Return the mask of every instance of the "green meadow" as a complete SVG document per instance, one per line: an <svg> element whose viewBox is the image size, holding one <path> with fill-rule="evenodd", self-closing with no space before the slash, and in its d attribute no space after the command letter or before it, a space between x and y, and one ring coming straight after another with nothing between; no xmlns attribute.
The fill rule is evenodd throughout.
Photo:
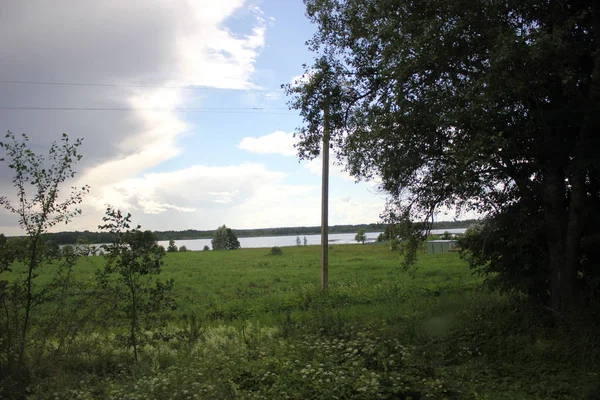
<svg viewBox="0 0 600 400"><path fill-rule="evenodd" d="M474 275L456 253L434 255L420 254L416 270L403 271L400 256L383 245L334 245L330 247L329 288L324 293L320 288L320 246L284 247L282 256L270 255L270 249L168 253L165 258L160 280L174 279L173 296L177 303L161 316L162 326L143 331L139 363L131 363L131 351L123 342L120 327L88 327L69 346L68 357L52 358L52 345L47 351L47 366L41 365L30 393L31 399L392 399L600 399L600 378L599 333L595 327L572 320L562 326L519 296L495 293L486 288L483 279ZM83 281L93 278L95 270L103 267L103 257L81 257L74 274Z"/></svg>
<svg viewBox="0 0 600 400"><path fill-rule="evenodd" d="M283 313L301 313L321 306L322 301L339 313L351 315L360 318L363 313L352 313L356 309L373 308L367 315L376 312L393 315L406 308L408 300L415 291L430 291L461 292L472 289L478 281L455 254L448 257L437 255L423 257L419 265L420 273L413 276L401 273L400 257L383 246L369 245L339 245L330 247L329 272L329 289L326 296L320 296L320 246L303 246L283 248L283 256L273 256L268 249L244 249L239 251L171 253L166 257L162 278L175 280L178 301L183 312L197 312L210 321L231 321L251 319L262 323L278 317Z"/></svg>

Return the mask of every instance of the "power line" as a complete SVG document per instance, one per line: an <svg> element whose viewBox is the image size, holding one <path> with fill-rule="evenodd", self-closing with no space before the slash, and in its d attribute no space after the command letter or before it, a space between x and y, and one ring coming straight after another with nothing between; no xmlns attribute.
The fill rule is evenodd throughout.
<svg viewBox="0 0 600 400"><path fill-rule="evenodd" d="M124 107L49 107L27 106L0 106L0 110L15 111L115 111L119 112L134 111L155 111L178 112L220 113L227 114L256 114L279 115L289 115L293 114L288 108L262 108L258 107L236 108L183 108L179 107L171 108L154 108L150 107L146 108ZM288 112L268 112L271 110L288 110Z"/></svg>
<svg viewBox="0 0 600 400"><path fill-rule="evenodd" d="M71 82L49 81L19 80L0 80L0 83L7 84L39 85L60 86L79 86L98 87L121 88L156 88L171 89L194 90L223 90L249 92L272 93L283 93L283 90L270 90L258 89L222 88L203 86L199 86L189 85L185 86L181 85L155 85L133 84L108 84L84 82Z"/></svg>
<svg viewBox="0 0 600 400"><path fill-rule="evenodd" d="M261 107L194 107L186 108L174 107L170 108L160 107L56 107L34 106L0 106L0 109L13 110L77 110L94 111L98 110L103 111L136 111L140 110L159 111L198 111L229 110L288 110L288 108L282 107L275 107L271 108Z"/></svg>

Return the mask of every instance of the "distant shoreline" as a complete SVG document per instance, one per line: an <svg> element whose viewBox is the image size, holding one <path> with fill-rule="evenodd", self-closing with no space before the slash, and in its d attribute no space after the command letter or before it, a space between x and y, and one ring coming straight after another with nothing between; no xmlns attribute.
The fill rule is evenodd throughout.
<svg viewBox="0 0 600 400"><path fill-rule="evenodd" d="M69 244L76 244L82 241L90 244L107 243L112 242L112 234L104 232L74 231L62 232L45 234L44 239L53 241L60 245ZM273 236L298 236L320 234L320 226L311 226L309 227L289 227L246 229L233 229L238 238ZM215 230L184 230L180 231L155 231L159 241L178 240L211 239ZM387 224L377 223L371 224L345 225L334 225L329 227L329 233L333 234L340 233L355 233L360 229L373 232L384 231ZM446 229L467 228L479 221L471 219L460 221L443 221L434 223L432 229Z"/></svg>

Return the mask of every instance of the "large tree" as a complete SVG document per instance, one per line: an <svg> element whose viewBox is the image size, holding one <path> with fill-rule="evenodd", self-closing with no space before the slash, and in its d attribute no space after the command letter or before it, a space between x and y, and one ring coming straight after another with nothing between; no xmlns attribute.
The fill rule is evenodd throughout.
<svg viewBox="0 0 600 400"><path fill-rule="evenodd" d="M591 243L600 236L594 211L600 204L600 50L600 6L596 0L305 0L308 18L319 28L307 45L316 55L315 62L307 67L304 79L287 86L292 108L299 110L305 122L297 132L300 156L310 158L319 154L326 108L329 112L332 148L356 178L367 179L378 175L396 207L395 216L428 219L442 206L476 210L489 216L489 228L504 245L486 253L479 266L492 262L496 269L508 268L503 255L521 252L522 258L512 255L512 273L517 275L530 266L536 268L535 282L554 310L568 311L581 305L585 294L598 289L598 256ZM537 249L534 259L524 248Z"/></svg>
<svg viewBox="0 0 600 400"><path fill-rule="evenodd" d="M214 250L233 250L238 249L241 247L238 239L233 230L223 225L216 230L211 241L212 246Z"/></svg>

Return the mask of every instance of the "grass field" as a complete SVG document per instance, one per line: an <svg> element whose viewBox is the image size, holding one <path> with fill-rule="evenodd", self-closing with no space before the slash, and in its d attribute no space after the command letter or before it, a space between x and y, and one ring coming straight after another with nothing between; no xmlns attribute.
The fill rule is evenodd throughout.
<svg viewBox="0 0 600 400"><path fill-rule="evenodd" d="M329 289L324 294L320 289L320 248L316 246L283 248L283 256L271 256L269 249L242 249L237 251L170 253L166 256L161 279L173 279L177 307L167 312L168 327L144 333L140 362L134 366L129 349L121 344L117 332L93 329L73 343L72 358L55 362L54 372L40 378L31 398L164 399L429 399L600 399L600 341L597 327L575 321L551 325L547 316L521 299L486 291L481 278L474 276L457 254L420 255L417 271L402 272L400 256L379 245L338 245L330 248ZM99 256L81 259L76 272L79 278L86 279L105 262Z"/></svg>
<svg viewBox="0 0 600 400"><path fill-rule="evenodd" d="M163 277L175 279L182 310L199 312L210 320L217 319L228 321L239 319L256 318L260 320L273 314L311 310L313 297L318 296L320 284L320 248L315 246L285 248L282 256L272 256L268 249L248 249L237 251L168 254L163 271ZM423 257L419 265L420 273L414 277L400 274L400 260L398 254L387 251L384 246L362 245L341 245L331 247L329 265L329 293L326 300L329 305L343 312L356 307L372 305L378 308L386 304L401 308L413 291L434 292L464 291L476 286L478 282L455 254L449 257L433 256Z"/></svg>

